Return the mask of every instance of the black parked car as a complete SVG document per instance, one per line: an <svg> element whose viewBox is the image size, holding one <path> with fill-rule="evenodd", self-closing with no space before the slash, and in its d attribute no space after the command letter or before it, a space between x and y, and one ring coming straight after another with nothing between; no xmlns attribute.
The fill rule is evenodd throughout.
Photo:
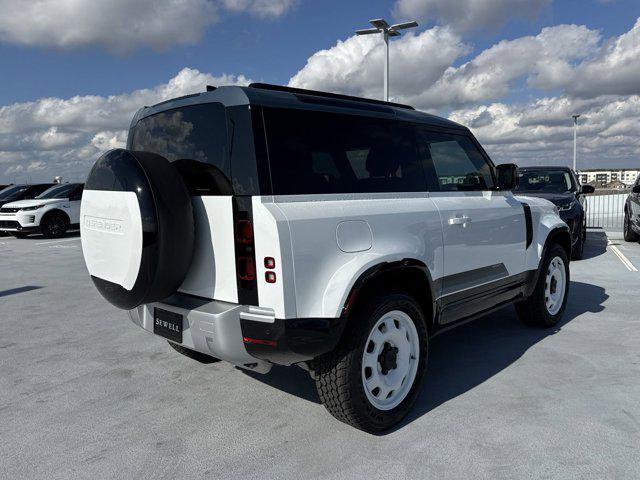
<svg viewBox="0 0 640 480"><path fill-rule="evenodd" d="M640 238L640 178L639 176L626 200L624 210L624 239L629 242L637 242Z"/></svg>
<svg viewBox="0 0 640 480"><path fill-rule="evenodd" d="M576 175L569 167L520 167L518 171L519 181L515 191L520 194L545 198L556 205L562 218L569 226L572 236L572 259L582 259L583 249L586 238L586 209L585 194L594 193L594 187L589 185L580 186Z"/></svg>

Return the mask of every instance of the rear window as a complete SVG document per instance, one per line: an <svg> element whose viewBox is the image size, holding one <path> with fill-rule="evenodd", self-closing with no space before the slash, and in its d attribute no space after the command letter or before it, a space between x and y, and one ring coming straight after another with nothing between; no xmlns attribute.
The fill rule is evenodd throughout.
<svg viewBox="0 0 640 480"><path fill-rule="evenodd" d="M155 153L174 163L183 176L192 195L230 194L230 164L227 149L227 134L225 109L220 103L205 103L168 110L144 118L137 123L132 132L130 148L135 151L143 151Z"/></svg>
<svg viewBox="0 0 640 480"><path fill-rule="evenodd" d="M418 158L412 125L399 122L373 118L314 111L264 108L264 115L273 190L275 195L383 192L422 192L427 188L423 168Z"/></svg>

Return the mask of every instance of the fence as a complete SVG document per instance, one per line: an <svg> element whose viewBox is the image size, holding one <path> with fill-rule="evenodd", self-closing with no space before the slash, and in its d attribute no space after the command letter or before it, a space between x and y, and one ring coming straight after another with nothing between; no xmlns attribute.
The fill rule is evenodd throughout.
<svg viewBox="0 0 640 480"><path fill-rule="evenodd" d="M593 194L587 195L587 227L601 228L620 232L623 228L624 214L624 207L626 199L629 193L628 189L621 190L599 189Z"/></svg>

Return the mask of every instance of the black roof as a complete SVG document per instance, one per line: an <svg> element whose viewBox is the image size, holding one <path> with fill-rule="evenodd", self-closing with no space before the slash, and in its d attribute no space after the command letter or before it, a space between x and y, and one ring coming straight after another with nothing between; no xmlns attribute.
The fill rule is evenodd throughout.
<svg viewBox="0 0 640 480"><path fill-rule="evenodd" d="M411 106L390 102L338 94L259 83L254 83L248 86L225 86L216 88L208 87L206 92L189 95L165 101L150 107L145 107L138 111L132 121L132 126L142 118L163 111L190 105L213 102L219 102L226 106L249 105L331 111L363 115L394 117L401 120L409 121L428 125L461 130L469 130L467 128L450 120L416 110Z"/></svg>

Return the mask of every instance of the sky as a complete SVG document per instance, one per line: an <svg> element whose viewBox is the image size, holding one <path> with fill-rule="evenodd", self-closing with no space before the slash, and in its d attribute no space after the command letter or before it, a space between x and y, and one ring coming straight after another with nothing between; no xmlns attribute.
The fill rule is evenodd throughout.
<svg viewBox="0 0 640 480"><path fill-rule="evenodd" d="M46 181L59 174L69 181L84 180L91 166L103 151L124 146L130 119L139 107L205 89L205 85L245 84L258 81L378 98L383 94L383 43L378 35L356 37L353 30L369 26L368 19L384 17L391 23L417 19L420 26L391 41L391 98L469 126L496 163L514 162L520 165L571 164L573 135L571 114L580 113L578 165L583 168L640 168L640 0L199 0L0 0L0 182Z"/></svg>

